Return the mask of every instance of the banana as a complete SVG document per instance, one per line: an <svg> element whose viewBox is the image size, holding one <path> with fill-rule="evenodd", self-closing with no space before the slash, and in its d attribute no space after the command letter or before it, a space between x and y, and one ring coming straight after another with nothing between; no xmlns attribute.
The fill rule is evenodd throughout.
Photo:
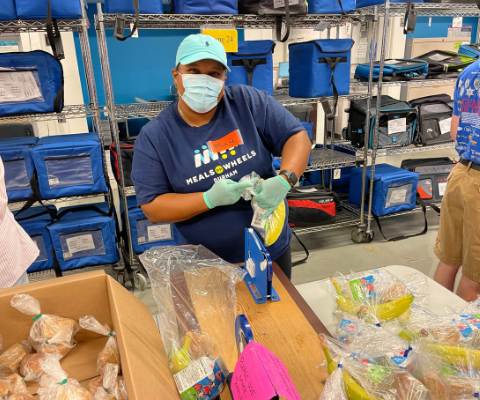
<svg viewBox="0 0 480 400"><path fill-rule="evenodd" d="M398 336L404 340L409 342L419 337L419 334L415 334L415 333L408 329L405 329L401 331Z"/></svg>
<svg viewBox="0 0 480 400"><path fill-rule="evenodd" d="M285 204L283 200L277 207L271 217L273 221L267 222L270 225L266 227L267 232L265 238L265 245L268 247L275 243L282 233L285 221L286 214Z"/></svg>
<svg viewBox="0 0 480 400"><path fill-rule="evenodd" d="M386 303L373 306L368 306L368 309L378 318L385 321L393 319L405 313L413 302L414 298L413 294L408 294ZM338 306L343 311L355 315L362 310L363 306L346 297L341 291L338 283L332 277L331 280L338 296L337 301Z"/></svg>
<svg viewBox="0 0 480 400"><path fill-rule="evenodd" d="M381 400L375 396L368 394L346 371L342 368L343 377L345 386L346 393L349 400ZM324 340L320 338L321 345L325 355L327 361L329 376L336 370L338 366L336 362L332 359L328 349Z"/></svg>
<svg viewBox="0 0 480 400"><path fill-rule="evenodd" d="M191 337L186 334L184 346L178 351L174 353L169 354L170 361L172 370L175 374L186 368L190 364L190 360L189 349L191 341Z"/></svg>
<svg viewBox="0 0 480 400"><path fill-rule="evenodd" d="M468 349L463 347L435 344L427 344L427 347L437 353L441 357L442 361L449 364L453 364L469 366L473 366L480 369L480 350L476 350Z"/></svg>

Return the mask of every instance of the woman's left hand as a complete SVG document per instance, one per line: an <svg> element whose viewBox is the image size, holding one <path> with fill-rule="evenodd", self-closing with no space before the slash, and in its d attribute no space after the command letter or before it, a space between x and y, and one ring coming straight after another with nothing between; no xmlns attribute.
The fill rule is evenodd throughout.
<svg viewBox="0 0 480 400"><path fill-rule="evenodd" d="M273 213L276 208L285 198L287 194L291 187L289 183L283 178L279 176L275 176L277 177L270 178L260 183L256 189L254 199L257 203L259 207L263 209L267 209L262 218L265 219Z"/></svg>

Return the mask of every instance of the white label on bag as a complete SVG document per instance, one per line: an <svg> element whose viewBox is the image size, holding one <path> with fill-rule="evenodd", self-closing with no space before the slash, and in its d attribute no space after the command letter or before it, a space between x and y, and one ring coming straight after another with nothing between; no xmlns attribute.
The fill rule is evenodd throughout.
<svg viewBox="0 0 480 400"><path fill-rule="evenodd" d="M138 242L139 244L144 243L145 243L145 238L143 235L142 237L138 237Z"/></svg>
<svg viewBox="0 0 480 400"><path fill-rule="evenodd" d="M68 260L68 259L72 258L72 254L69 252L64 252L63 255L64 260Z"/></svg>
<svg viewBox="0 0 480 400"><path fill-rule="evenodd" d="M439 194L440 196L444 196L445 192L446 192L447 182L442 182L438 183Z"/></svg>
<svg viewBox="0 0 480 400"><path fill-rule="evenodd" d="M285 7L285 0L274 0L274 8L280 8ZM299 4L299 0L289 0L289 5L297 5Z"/></svg>
<svg viewBox="0 0 480 400"><path fill-rule="evenodd" d="M455 28L461 28L463 24L463 17L454 17L452 23L452 27Z"/></svg>
<svg viewBox="0 0 480 400"><path fill-rule="evenodd" d="M39 88L32 72L28 71L16 71L14 72L0 72L0 103L21 102L29 101L29 100L41 98L42 94Z"/></svg>
<svg viewBox="0 0 480 400"><path fill-rule="evenodd" d="M399 118L397 119L393 119L388 121L388 134L390 135L406 131L406 118Z"/></svg>
<svg viewBox="0 0 480 400"><path fill-rule="evenodd" d="M439 122L439 123L441 134L444 134L450 132L452 118L448 118Z"/></svg>
<svg viewBox="0 0 480 400"><path fill-rule="evenodd" d="M334 171L334 175L333 179L336 180L341 178L341 169L335 169Z"/></svg>
<svg viewBox="0 0 480 400"><path fill-rule="evenodd" d="M297 191L303 193L308 193L317 192L317 189L315 188L296 188Z"/></svg>
<svg viewBox="0 0 480 400"><path fill-rule="evenodd" d="M57 178L51 178L53 179L49 179L49 185L50 187L54 185L58 185L59 183L59 179Z"/></svg>
<svg viewBox="0 0 480 400"><path fill-rule="evenodd" d="M67 246L70 253L73 254L77 252L88 250L95 250L95 245L91 234L84 235L73 237L66 239Z"/></svg>
<svg viewBox="0 0 480 400"><path fill-rule="evenodd" d="M170 240L173 238L171 226L170 224L163 224L161 225L157 225L149 226L147 227L148 235L148 241L151 242L161 241L166 240Z"/></svg>
<svg viewBox="0 0 480 400"><path fill-rule="evenodd" d="M394 65L399 63L402 61L393 59L391 60L387 60L386 59L385 64Z"/></svg>
<svg viewBox="0 0 480 400"><path fill-rule="evenodd" d="M392 189L390 198L386 205L386 208L396 205L404 203L408 202L407 201L407 195L408 189L406 188L403 188L399 189Z"/></svg>
<svg viewBox="0 0 480 400"><path fill-rule="evenodd" d="M430 60L437 61L442 61L450 57L449 55L436 54L428 57Z"/></svg>

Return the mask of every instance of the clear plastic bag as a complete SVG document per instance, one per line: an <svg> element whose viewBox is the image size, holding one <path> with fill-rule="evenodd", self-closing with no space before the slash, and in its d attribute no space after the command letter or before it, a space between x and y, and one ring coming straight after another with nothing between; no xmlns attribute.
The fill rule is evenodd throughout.
<svg viewBox="0 0 480 400"><path fill-rule="evenodd" d="M45 371L42 369L41 364L42 360L50 357L50 358L59 360L62 356L58 353L51 354L45 353L35 353L25 356L21 363L20 369L20 373L24 378L26 382L40 382L41 378L45 375Z"/></svg>
<svg viewBox="0 0 480 400"><path fill-rule="evenodd" d="M119 368L118 364L113 364L107 363L104 368L103 383L103 387L98 387L96 391L94 396L96 400L120 400L120 397L118 381Z"/></svg>
<svg viewBox="0 0 480 400"><path fill-rule="evenodd" d="M251 205L254 212L251 225L264 242L266 247L273 245L280 236L285 225L286 213L285 203L283 200L271 215L263 220L263 216L267 210L260 208L254 199L256 189L262 181L259 175L253 172L251 174L243 176L239 181L252 183L252 186L245 189L242 193L242 198L247 201L251 201Z"/></svg>
<svg viewBox="0 0 480 400"><path fill-rule="evenodd" d="M117 342L115 336L115 332L111 330L108 325L102 325L92 316L87 316L80 318L79 323L80 327L86 330L94 332L98 334L106 336L109 338L104 348L97 358L97 369L103 376L106 365L110 364L114 364L118 365L120 370L120 355Z"/></svg>
<svg viewBox="0 0 480 400"><path fill-rule="evenodd" d="M17 372L20 366L22 359L26 356L32 353L32 347L28 341L22 341L14 344L8 348L0 354L0 362L3 366L8 368L12 372Z"/></svg>
<svg viewBox="0 0 480 400"><path fill-rule="evenodd" d="M153 294L159 309L159 328L170 363L171 371L176 373L187 367L191 362L205 356L214 358L221 356L227 367L233 369L237 359L234 329L236 300L235 285L243 279L245 271L221 259L203 246L165 246L152 248L141 255L140 258L148 273L152 286ZM228 352L222 352L216 340L221 340Z"/></svg>
<svg viewBox="0 0 480 400"><path fill-rule="evenodd" d="M38 389L38 393L40 400L95 400L93 395L88 390L84 388L74 379L68 379L68 375L62 368L59 361L55 356L49 355L45 355L43 359L40 362L40 366L45 373L40 382L40 388Z"/></svg>
<svg viewBox="0 0 480 400"><path fill-rule="evenodd" d="M319 400L349 400L345 391L345 387L343 375L342 365L340 363L337 369L333 372L327 380L325 384L322 392L320 396Z"/></svg>
<svg viewBox="0 0 480 400"><path fill-rule="evenodd" d="M423 274L411 274L402 281L387 271L381 270L371 270L347 275L340 274L330 279L331 283L327 285L327 289L337 301L340 310L364 319L373 324L396 319L403 325L407 323L410 316L410 307L415 300L417 304L425 304L428 300L428 282Z"/></svg>
<svg viewBox="0 0 480 400"><path fill-rule="evenodd" d="M42 314L39 302L29 295L23 294L17 294L11 299L10 304L19 311L25 314L32 316L33 323L30 332L28 340L37 352L57 353L64 357L76 344L74 337L79 329L78 323L72 319L52 315Z"/></svg>
<svg viewBox="0 0 480 400"><path fill-rule="evenodd" d="M7 399L15 398L14 395L18 394L18 395L22 394L29 395L26 385L21 376L15 373L5 378L0 379L0 399ZM19 395L15 397L21 398ZM29 397L32 399L34 397Z"/></svg>

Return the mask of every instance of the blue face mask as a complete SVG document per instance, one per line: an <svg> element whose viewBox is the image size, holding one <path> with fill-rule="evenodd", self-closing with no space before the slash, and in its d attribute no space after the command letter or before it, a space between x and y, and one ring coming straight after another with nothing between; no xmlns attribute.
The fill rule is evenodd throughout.
<svg viewBox="0 0 480 400"><path fill-rule="evenodd" d="M179 73L182 79L185 90L184 94L180 96L192 110L198 113L205 113L213 109L218 103L218 97L222 90L224 83L222 80L203 74L187 74L183 75Z"/></svg>

